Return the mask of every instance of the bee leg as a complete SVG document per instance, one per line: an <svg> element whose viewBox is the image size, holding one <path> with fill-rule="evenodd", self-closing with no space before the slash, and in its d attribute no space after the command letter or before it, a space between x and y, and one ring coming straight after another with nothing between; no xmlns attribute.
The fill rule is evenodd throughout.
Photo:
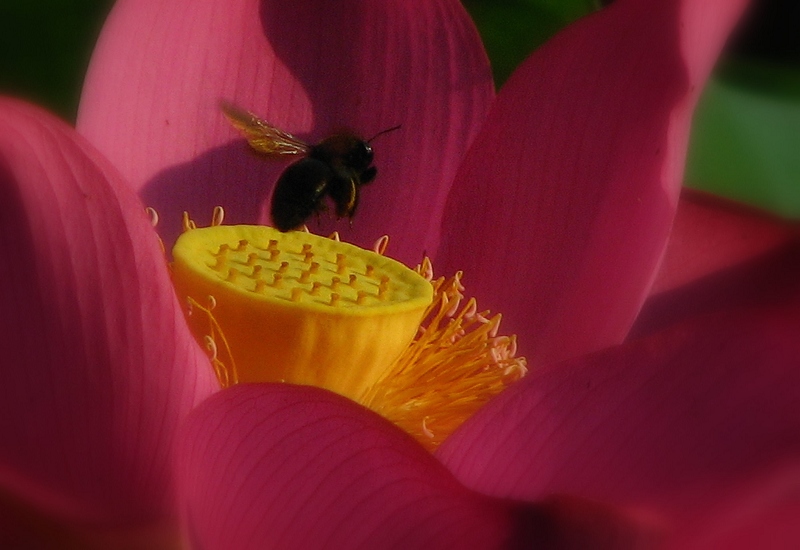
<svg viewBox="0 0 800 550"><path fill-rule="evenodd" d="M355 172L348 174L344 174L340 177L336 177L332 178L326 191L335 205L335 210L337 218L341 218L347 216L351 218L358 201L360 182Z"/></svg>
<svg viewBox="0 0 800 550"><path fill-rule="evenodd" d="M318 227L321 226L322 221L322 214L328 210L328 208L326 204L320 201L318 205L313 214L315 222Z"/></svg>
<svg viewBox="0 0 800 550"><path fill-rule="evenodd" d="M374 165L366 169L361 173L359 178L360 184L364 185L369 183L373 181L376 177L377 173L377 169Z"/></svg>

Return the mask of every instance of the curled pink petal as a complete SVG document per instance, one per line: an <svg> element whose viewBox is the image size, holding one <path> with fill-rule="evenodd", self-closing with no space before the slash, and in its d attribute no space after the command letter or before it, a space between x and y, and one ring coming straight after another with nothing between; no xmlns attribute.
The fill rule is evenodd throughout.
<svg viewBox="0 0 800 550"><path fill-rule="evenodd" d="M796 239L800 232L800 224L781 221L766 214L723 199L688 189L684 189L670 236L665 256L650 294L655 295L698 280L711 274L725 270L768 253Z"/></svg>
<svg viewBox="0 0 800 550"><path fill-rule="evenodd" d="M726 34L738 16L744 0L621 0L568 28L531 56L506 83L456 178L443 221L446 237L435 260L438 268L448 271L463 269L482 306L502 311L506 330L519 334L520 351L536 364L544 364L616 344L623 340L648 292L667 241L681 183L690 120L695 100Z"/></svg>
<svg viewBox="0 0 800 550"><path fill-rule="evenodd" d="M463 488L433 457L408 436L369 411L335 394L314 388L279 385L241 385L224 390L201 405L191 416L182 438L179 471L186 528L192 542L205 549L282 547L287 548L587 548L634 546L653 534L612 510L575 499L553 499L543 504L529 505L486 498Z"/></svg>
<svg viewBox="0 0 800 550"><path fill-rule="evenodd" d="M800 271L800 242L789 242L773 250L676 288L649 297L628 336L629 341L661 330L689 318L713 312L770 304L780 304L795 299L800 293L800 279L797 275Z"/></svg>
<svg viewBox="0 0 800 550"><path fill-rule="evenodd" d="M663 329L686 318L717 310L785 302L800 293L800 233L798 224L778 220L736 204L694 192L683 192L664 260L653 288L628 336L632 339Z"/></svg>
<svg viewBox="0 0 800 550"><path fill-rule="evenodd" d="M800 467L800 410L795 393L800 381L800 307L797 298L790 306L738 311L697 318L669 330L581 360L533 371L528 377L499 396L446 441L437 456L468 486L493 495L532 500L556 492L566 492L623 505L641 507L662 514L677 541L720 535L720 525L734 525L744 512L755 521L774 505L781 509L797 486L796 473ZM794 479L791 491L774 494L775 479ZM742 500L747 495L763 495L756 499Z"/></svg>
<svg viewBox="0 0 800 550"><path fill-rule="evenodd" d="M0 387L0 496L0 507L7 502L85 528L137 528L171 521L174 489L170 466L175 429L190 409L217 387L207 360L189 333L174 295L161 247L140 202L119 175L88 142L52 116L21 102L0 99L0 273L0 309L3 313L0 335L3 381Z"/></svg>
<svg viewBox="0 0 800 550"><path fill-rule="evenodd" d="M255 222L286 162L257 158L219 112L219 99L231 100L284 129L312 142L346 127L366 138L399 124L403 127L374 140L377 180L365 189L352 230L344 219L336 225L345 240L368 246L384 233L392 236L392 255L417 263L423 250L432 250L437 246L440 215L455 172L494 95L489 63L472 23L458 0L395 0L379 2L344 1L328 8L315 1L243 0L221 3L214 0L180 0L166 3L143 0L123 0L116 5L95 52L82 97L78 128L123 171L147 203L157 208L165 220L167 242L176 235L183 208L202 220L216 204L225 206L229 222ZM310 227L323 235L332 232L332 223L310 220Z"/></svg>

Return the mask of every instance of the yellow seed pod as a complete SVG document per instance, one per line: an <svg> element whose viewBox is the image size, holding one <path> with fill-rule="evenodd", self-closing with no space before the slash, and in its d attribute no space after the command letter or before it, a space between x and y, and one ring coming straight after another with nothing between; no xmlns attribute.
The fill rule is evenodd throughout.
<svg viewBox="0 0 800 550"><path fill-rule="evenodd" d="M208 309L214 329L219 332L235 366L235 379L239 382L284 382L319 386L358 400L403 351L415 335L424 314L433 297L432 284L397 261L352 245L302 232L283 233L265 226L219 226L188 230L178 240L173 250L173 276L177 293L184 302L210 305ZM199 342L209 338L209 319L193 313L188 321Z"/></svg>

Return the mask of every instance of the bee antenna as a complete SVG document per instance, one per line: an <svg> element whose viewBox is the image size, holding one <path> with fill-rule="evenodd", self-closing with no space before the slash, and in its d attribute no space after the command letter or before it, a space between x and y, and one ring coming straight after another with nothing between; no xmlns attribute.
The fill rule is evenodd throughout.
<svg viewBox="0 0 800 550"><path fill-rule="evenodd" d="M401 128L401 125L396 125L396 126L380 131L367 141L367 143L370 143L379 136L397 130Z"/></svg>

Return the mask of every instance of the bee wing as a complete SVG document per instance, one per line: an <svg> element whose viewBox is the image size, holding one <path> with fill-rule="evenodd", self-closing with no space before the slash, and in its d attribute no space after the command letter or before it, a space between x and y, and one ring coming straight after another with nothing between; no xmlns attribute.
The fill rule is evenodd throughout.
<svg viewBox="0 0 800 550"><path fill-rule="evenodd" d="M239 108L232 104L222 101L221 109L232 125L242 133L252 148L259 152L269 155L296 155L307 154L310 149L308 144L288 133L259 118L252 113Z"/></svg>

